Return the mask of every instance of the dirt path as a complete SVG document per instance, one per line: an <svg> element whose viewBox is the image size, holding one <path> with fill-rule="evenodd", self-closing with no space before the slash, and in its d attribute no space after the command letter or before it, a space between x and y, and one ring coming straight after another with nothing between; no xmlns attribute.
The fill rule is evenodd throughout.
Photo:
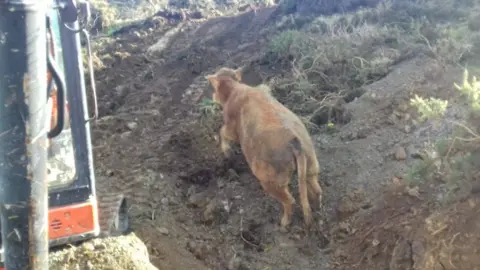
<svg viewBox="0 0 480 270"><path fill-rule="evenodd" d="M213 71L220 65L239 66L261 56L259 49L266 41L266 33L258 34L274 9L264 9L256 13L250 12L234 18L217 18L202 24L192 23L185 25L185 30L174 41L163 58L145 60L137 55L116 61L114 70L99 73L98 78L101 103L107 105L101 110L104 115L94 126L95 154L100 189L124 190L131 199L133 228L150 249L152 262L162 269L200 269L203 264L215 269L291 269L299 267L303 269L315 269L327 267L326 257L318 256L320 246L324 243L322 235L311 235L306 242L300 227L294 228L292 234L287 235L277 232L276 224L279 216L279 208L276 202L265 196L258 183L250 175L246 166L239 166L232 176L218 151L218 146L214 139L201 137L199 132L197 104L209 87L203 75ZM122 37L115 45L117 52L137 42L145 44L144 49L156 41Z"/></svg>
<svg viewBox="0 0 480 270"><path fill-rule="evenodd" d="M161 269L328 269L336 267L343 269L378 269L387 264L392 269L412 269L411 253L407 263L400 260L392 265L391 260L400 258L388 253L414 236L398 233L376 245L386 250L370 254L368 264L355 265L354 260L364 262L365 247L356 248L348 244L349 236L360 230L367 238L373 231L380 234L387 231L385 219L399 224L407 219L412 207L423 209L417 201L398 202L399 209L378 210L377 200L392 183L392 179L404 174L414 161L410 156L425 142L441 136L452 128L445 124L443 129L431 131L428 126L414 125L411 119L412 111L405 108L413 92L426 94L435 92L439 96L452 96L451 86L460 73L458 69L443 70L442 75L432 83L427 79L432 76L431 68L438 68L438 64L429 57L419 54L402 62L385 78L366 87L366 94L346 106L353 117L347 125L339 127L336 133L314 135L322 170L321 183L325 191L324 209L314 215L318 226L306 235L303 230L300 210L296 209L292 229L286 234L278 232L279 206L276 201L266 196L240 157L236 162L225 162L211 131L205 130L200 121L197 104L210 90L204 76L220 66L235 67L257 61L262 55L262 49L268 41L270 32L265 30L273 11L267 8L235 17L216 18L206 22L187 22L180 33L160 56L148 56L144 54L147 48L156 42L165 29L155 30L148 34L136 32L120 38L106 50L115 52L106 69L97 73L102 118L94 126L94 150L99 190L116 190L125 192L132 202L130 212L134 231L147 245L153 263ZM465 113L460 103L455 105L447 117L454 119ZM429 211L419 211L414 215L419 221L428 215ZM373 216L380 226L359 217ZM254 73L250 79L258 83L263 77ZM406 158L398 158L397 151L405 151ZM361 237L358 245L364 243L366 239ZM381 253L381 259L371 259Z"/></svg>

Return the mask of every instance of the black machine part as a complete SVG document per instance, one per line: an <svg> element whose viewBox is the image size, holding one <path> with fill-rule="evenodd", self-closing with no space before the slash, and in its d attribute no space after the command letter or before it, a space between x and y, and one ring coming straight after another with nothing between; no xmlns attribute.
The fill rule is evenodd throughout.
<svg viewBox="0 0 480 270"><path fill-rule="evenodd" d="M81 154L76 157L79 170L87 172L91 172L87 175L79 176L79 180L76 185L67 191L58 191L65 196L58 196L54 198L71 198L79 195L75 201L86 200L88 195L93 195L97 197L99 212L99 220L102 236L123 234L129 232L128 205L124 195L117 192L109 192L103 188L98 194L93 171L93 158L91 154L90 131L89 123L97 119L98 115L98 109L90 40L86 26L90 17L90 7L88 2L84 1L64 0L57 0L61 8L59 12L64 27L61 27L61 41L64 58L66 85L67 89L79 89L75 91L67 91L67 99L70 105L71 112L76 112L71 114L72 134L75 146ZM88 114L86 98L86 87L84 78L79 34L83 34L86 45L89 82L93 103L93 115ZM62 199L55 204L52 200L52 193L50 193L50 205L63 205L75 202ZM80 24L77 20L83 18L84 23ZM86 183L91 188L85 188ZM86 192L79 192L80 188ZM88 184L84 179L89 179Z"/></svg>
<svg viewBox="0 0 480 270"><path fill-rule="evenodd" d="M78 26L75 0L54 0L56 4L52 7L60 12L62 21L60 32L64 69L60 70L53 59L47 57L45 17L47 13L45 1L31 0L0 0L0 70L0 99L6 103L0 109L0 205L3 255L0 262L9 270L22 269L48 269L48 207L57 207L84 202L92 197L97 197L96 192L89 122L97 118L98 114L90 46L89 41L87 47L91 88L94 100L94 114L90 116L88 111L80 45L79 32L85 34L88 42L88 34L84 28ZM45 77L48 68L52 71L53 79L57 87L60 102L68 100L72 114L69 114L75 151L76 178L70 187L58 190L47 190L46 167L47 139L59 134L64 128L61 122L51 131L45 128L48 122L46 98L48 89ZM98 199L100 221L103 232L110 235L127 232L129 228L126 199L121 194L101 194ZM80 8L88 13L88 2L80 2ZM58 110L59 115L66 112Z"/></svg>
<svg viewBox="0 0 480 270"><path fill-rule="evenodd" d="M45 125L47 118L46 94L47 90L46 78L47 66L45 61L46 49L45 20L46 2L31 0L0 0L0 99L4 105L0 107L0 211L2 244L4 251L4 265L8 270L25 269L48 269L48 197L46 176L47 144L47 131Z"/></svg>

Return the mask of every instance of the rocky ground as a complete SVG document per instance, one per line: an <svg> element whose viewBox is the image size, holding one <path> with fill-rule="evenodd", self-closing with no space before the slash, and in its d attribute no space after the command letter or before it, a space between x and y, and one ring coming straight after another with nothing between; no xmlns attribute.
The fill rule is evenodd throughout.
<svg viewBox="0 0 480 270"><path fill-rule="evenodd" d="M443 55L441 34L431 33L430 25L456 25L442 16L452 12L437 7L434 14L416 14L429 11L428 4L439 4L431 0L414 13L387 5L367 11L353 11L352 16L365 16L365 23L380 26L372 30L363 24L340 31L324 26L340 17L319 17L324 23L310 19L303 21L291 14L283 17L276 6L258 8L230 16L179 20L157 17L141 23L141 27L129 28L96 40L96 77L101 117L93 126L94 151L99 194L106 190L123 191L131 201L130 215L133 231L147 246L151 263L161 269L480 269L478 242L480 229L478 186L480 179L473 157L454 178L437 172L433 178L421 173L421 166L441 141L455 130L453 122L469 118L469 105L452 84L462 81L463 68ZM315 214L316 224L310 232L303 232L301 212L297 208L292 227L288 233L278 232L280 205L265 194L240 155L227 161L220 153L216 135L221 122L201 106L203 98L209 97L211 89L204 77L222 66L246 66L245 82L250 84L269 83L278 99L315 124L312 133L322 171L319 181L325 193L323 209ZM300 76L299 67L291 64L294 52L282 59L272 43L281 31L302 28L327 38L318 69L329 80ZM450 100L447 111L441 121L418 122L418 112L409 105L415 94ZM436 44L400 35L396 29L386 29L386 17L392 20L409 15L429 22L415 28L429 41L434 37ZM318 107L321 92L337 92L348 88L354 97L334 101L327 122ZM331 58L336 54L343 55L341 45L327 47L332 42L348 36L356 51L351 58ZM373 72L373 61L389 64ZM478 35L478 28L471 26L469 31ZM370 70L361 69L365 62L370 63ZM121 269L150 269L145 266L135 268L126 267ZM360 54L366 45L369 53ZM459 150L456 155L471 155ZM474 157L476 148L469 145ZM349 83L348 78L356 78L356 82ZM394 18L388 12L401 14Z"/></svg>

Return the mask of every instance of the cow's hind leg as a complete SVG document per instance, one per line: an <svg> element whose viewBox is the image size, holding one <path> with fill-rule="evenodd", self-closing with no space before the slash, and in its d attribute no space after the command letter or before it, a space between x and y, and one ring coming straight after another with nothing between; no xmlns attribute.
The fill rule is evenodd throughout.
<svg viewBox="0 0 480 270"><path fill-rule="evenodd" d="M289 191L288 186L288 182L280 181L274 181L279 179L261 182L262 186L267 194L276 199L282 204L283 208L283 214L280 222L281 230L286 232L286 229L291 223L293 212L293 207L295 203L295 199L294 198Z"/></svg>
<svg viewBox="0 0 480 270"><path fill-rule="evenodd" d="M308 186L308 195L309 199L313 202L317 202L314 204L314 208L321 209L322 203L322 194L323 192L318 180L319 178L320 170L319 166L318 161L315 155L309 155L308 158L307 182Z"/></svg>
<svg viewBox="0 0 480 270"><path fill-rule="evenodd" d="M315 173L315 175L309 175L307 176L308 190L309 196L311 200L316 202L316 204L315 208L320 209L321 209L322 203L322 190L318 182L318 177Z"/></svg>

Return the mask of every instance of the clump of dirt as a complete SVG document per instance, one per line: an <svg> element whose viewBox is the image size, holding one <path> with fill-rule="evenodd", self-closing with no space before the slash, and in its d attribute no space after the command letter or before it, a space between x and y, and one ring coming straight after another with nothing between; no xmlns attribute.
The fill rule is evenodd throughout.
<svg viewBox="0 0 480 270"><path fill-rule="evenodd" d="M181 172L180 177L194 184L208 184L211 179L222 176L225 172L223 169L222 154L213 139L203 138L199 138L199 133L192 130L183 130L178 133L172 134L166 145L161 150L163 153L168 155L165 160L166 164L165 165L168 169L170 173L176 173ZM203 164L202 166L198 166L198 164Z"/></svg>
<svg viewBox="0 0 480 270"><path fill-rule="evenodd" d="M49 269L62 270L91 269L108 270L120 269L131 270L157 270L157 268L150 263L148 252L144 243L133 233L129 235L102 239L96 239L85 242L78 246L72 246L59 251L50 253L49 258Z"/></svg>
<svg viewBox="0 0 480 270"><path fill-rule="evenodd" d="M334 269L410 269L414 270L427 269L474 269L480 265L478 258L479 251L474 245L479 240L477 236L480 229L478 225L478 204L480 200L477 196L472 196L463 201L457 202L447 208L433 206L432 201L409 188L403 185L397 186L392 190L386 193L368 215L360 216L346 227L341 225L336 228L335 234L343 233L343 238L337 238L336 241L341 248L336 249L333 258ZM425 194L428 187L424 185L420 192Z"/></svg>

